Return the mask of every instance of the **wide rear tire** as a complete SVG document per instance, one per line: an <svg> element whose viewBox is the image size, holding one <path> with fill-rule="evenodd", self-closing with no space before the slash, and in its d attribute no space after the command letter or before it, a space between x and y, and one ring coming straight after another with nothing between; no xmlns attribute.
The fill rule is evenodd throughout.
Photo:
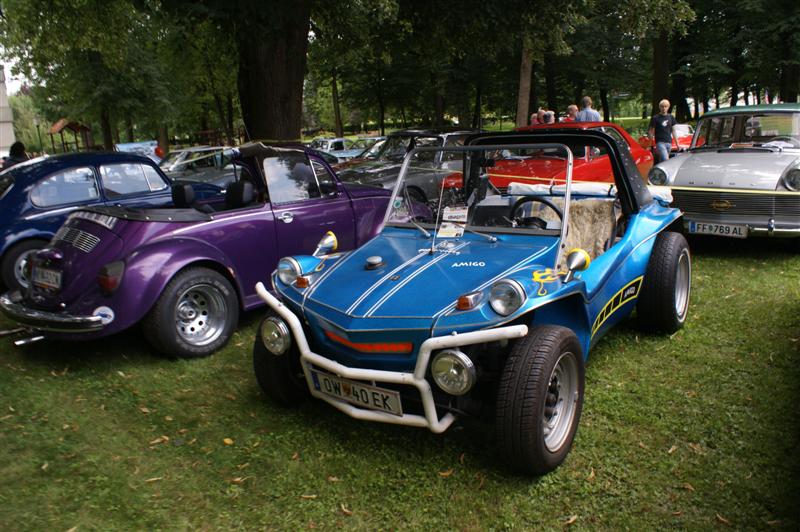
<svg viewBox="0 0 800 532"><path fill-rule="evenodd" d="M4 255L0 267L2 271L2 280L8 291L23 290L27 288L29 283L24 271L27 260L30 255L47 246L48 242L44 240L32 239L19 242L8 249Z"/></svg>
<svg viewBox="0 0 800 532"><path fill-rule="evenodd" d="M230 282L222 275L216 271L201 267L194 267L180 271L167 285L153 308L143 321L143 328L146 338L158 351L167 356L182 358L199 358L208 356L225 345L230 338L238 322L239 310L238 298Z"/></svg>
<svg viewBox="0 0 800 532"><path fill-rule="evenodd" d="M558 326L536 326L529 331L528 335L514 345L505 364L498 389L496 412L496 437L500 453L508 462L511 468L527 474L542 475L553 470L564 461L571 447L581 415L584 393L584 364L581 346L575 334L569 329Z"/></svg>
<svg viewBox="0 0 800 532"><path fill-rule="evenodd" d="M691 257L687 241L682 234L674 232L662 232L658 236L649 260L636 308L640 326L646 330L670 334L676 332L684 325L688 312L691 287Z"/></svg>

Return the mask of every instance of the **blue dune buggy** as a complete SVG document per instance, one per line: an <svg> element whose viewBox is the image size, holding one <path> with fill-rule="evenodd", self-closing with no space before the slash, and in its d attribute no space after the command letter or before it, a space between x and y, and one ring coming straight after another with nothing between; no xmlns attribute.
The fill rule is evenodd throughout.
<svg viewBox="0 0 800 532"><path fill-rule="evenodd" d="M436 433L446 430L460 414L493 419L500 453L515 469L532 474L546 474L565 460L577 428L584 398L584 364L592 345L636 308L639 323L646 328L671 333L683 326L689 305L691 261L687 242L678 231L680 211L668 207L670 197L657 198L644 184L626 148L602 132L553 130L520 134L478 134L463 147L448 149L464 156L463 189L432 202L431 216L420 216L402 181L414 152L438 148L417 148L405 160L380 234L355 252L335 253L335 235L325 235L313 256L284 257L272 277L272 292L260 282L256 290L272 309L261 325L254 346L254 368L258 382L268 397L281 404L293 405L309 394L358 419L425 427ZM487 176L498 157L541 157L566 168L567 184L512 184L504 194L492 189ZM616 185L593 183L571 184L573 153L588 157L609 155Z"/></svg>

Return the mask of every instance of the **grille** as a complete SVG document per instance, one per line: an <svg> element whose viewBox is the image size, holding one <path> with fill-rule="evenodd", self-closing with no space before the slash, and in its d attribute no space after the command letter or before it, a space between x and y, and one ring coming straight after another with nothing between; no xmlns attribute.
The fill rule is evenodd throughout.
<svg viewBox="0 0 800 532"><path fill-rule="evenodd" d="M100 241L98 237L87 232L70 227L64 226L54 235L54 241L63 241L71 244L76 248L86 253L90 253Z"/></svg>
<svg viewBox="0 0 800 532"><path fill-rule="evenodd" d="M694 214L718 216L760 216L774 218L792 219L800 221L800 196L785 194L758 194L729 191L690 191L672 189L674 201L672 204L688 214ZM716 210L712 205L718 205Z"/></svg>

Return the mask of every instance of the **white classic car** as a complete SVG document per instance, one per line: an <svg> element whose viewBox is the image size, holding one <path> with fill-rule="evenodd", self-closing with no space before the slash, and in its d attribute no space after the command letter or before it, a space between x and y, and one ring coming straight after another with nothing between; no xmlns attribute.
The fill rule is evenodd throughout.
<svg viewBox="0 0 800 532"><path fill-rule="evenodd" d="M776 104L724 108L707 113L700 118L689 151L659 164L650 170L648 177L651 184L670 186L674 199L673 205L684 212L684 225L687 233L716 235L740 238L755 236L800 237L800 104Z"/></svg>

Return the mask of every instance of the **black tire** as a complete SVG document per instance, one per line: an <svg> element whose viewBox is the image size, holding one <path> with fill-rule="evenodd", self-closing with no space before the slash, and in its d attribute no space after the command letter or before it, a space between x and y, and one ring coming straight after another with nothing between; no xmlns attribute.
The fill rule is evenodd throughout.
<svg viewBox="0 0 800 532"><path fill-rule="evenodd" d="M575 334L567 328L549 325L532 327L527 336L515 343L504 366L498 388L495 428L499 451L511 468L527 474L542 475L551 471L563 462L571 447L580 419L584 395L584 364L581 346ZM550 422L555 423L555 428L549 427ZM553 416L554 410L560 414ZM561 385L569 389L561 389Z"/></svg>
<svg viewBox="0 0 800 532"><path fill-rule="evenodd" d="M266 396L278 404L284 406L295 406L310 395L308 389L301 365L298 349L293 339L287 352L279 356L274 355L267 350L261 338L261 328L259 325L253 348L253 363L256 380ZM276 316L273 312L267 316Z"/></svg>
<svg viewBox="0 0 800 532"><path fill-rule="evenodd" d="M0 266L3 282L8 291L22 290L27 287L27 280L21 270L24 265L25 256L30 253L43 248L49 243L45 240L31 239L19 242L7 250L3 257Z"/></svg>
<svg viewBox="0 0 800 532"><path fill-rule="evenodd" d="M411 200L422 204L427 206L427 199L424 193L419 189L415 187L408 187L405 189L408 196Z"/></svg>
<svg viewBox="0 0 800 532"><path fill-rule="evenodd" d="M155 305L143 321L143 329L146 337L156 350L167 356L181 358L199 358L208 356L223 346L229 339L238 323L239 305L237 296L230 282L218 272L202 267L192 267L181 271L168 283Z"/></svg>
<svg viewBox="0 0 800 532"><path fill-rule="evenodd" d="M642 329L670 334L678 330L684 325L688 312L691 287L691 257L687 241L681 233L667 231L659 234L651 254L643 281L641 292L636 306L639 323Z"/></svg>

